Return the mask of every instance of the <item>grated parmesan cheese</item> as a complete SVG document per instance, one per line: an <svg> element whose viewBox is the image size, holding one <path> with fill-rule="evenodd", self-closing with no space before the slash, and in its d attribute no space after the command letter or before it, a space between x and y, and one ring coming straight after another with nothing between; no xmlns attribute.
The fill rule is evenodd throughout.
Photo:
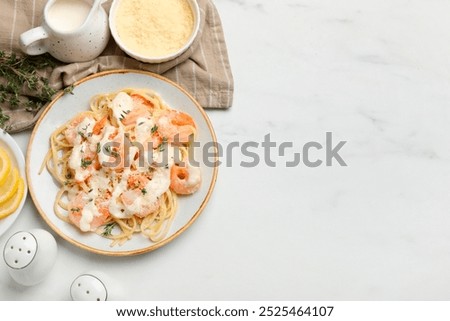
<svg viewBox="0 0 450 321"><path fill-rule="evenodd" d="M187 0L127 0L120 2L116 14L116 28L119 36L127 47L138 54L145 56L159 57L171 54L182 48L188 41L194 29L194 16L190 5Z"/></svg>

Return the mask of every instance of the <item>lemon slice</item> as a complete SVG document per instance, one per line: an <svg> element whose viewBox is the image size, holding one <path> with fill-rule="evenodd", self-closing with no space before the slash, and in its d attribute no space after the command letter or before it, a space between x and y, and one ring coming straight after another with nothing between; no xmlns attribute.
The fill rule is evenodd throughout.
<svg viewBox="0 0 450 321"><path fill-rule="evenodd" d="M5 179L6 180L11 168L11 164L10 159L7 153L4 149L0 148L0 186L4 184L2 183L5 183Z"/></svg>
<svg viewBox="0 0 450 321"><path fill-rule="evenodd" d="M4 184L0 185L0 205L2 204L11 198L17 190L19 183L19 174L17 168L15 168L11 170L9 175L7 175L7 178Z"/></svg>
<svg viewBox="0 0 450 321"><path fill-rule="evenodd" d="M12 214L19 206L23 197L24 193L24 183L22 178L18 178L18 187L16 192L13 197L4 203L0 205L0 219L2 219Z"/></svg>

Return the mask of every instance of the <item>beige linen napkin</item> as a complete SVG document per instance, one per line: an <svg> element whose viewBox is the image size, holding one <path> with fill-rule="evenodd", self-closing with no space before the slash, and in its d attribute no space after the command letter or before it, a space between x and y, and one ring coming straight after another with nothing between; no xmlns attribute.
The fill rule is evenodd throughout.
<svg viewBox="0 0 450 321"><path fill-rule="evenodd" d="M192 46L182 55L174 60L159 64L152 64L142 63L129 57L116 45L112 37L107 47L100 57L92 61L81 63L66 64L58 63L57 67L44 70L39 72L47 78L52 87L58 90L62 89L87 76L100 71L126 68L144 70L160 74L174 81L191 93L204 108L227 108L232 106L234 85L222 26L218 12L211 0L198 0L201 13L200 31ZM42 12L47 0L0 0L0 50L21 53L18 42L20 34L41 24ZM7 102L0 104L3 114L10 116L8 124L8 132L17 132L33 126L42 110L33 112L27 111L25 107L19 107L13 108ZM28 92L24 87L22 100L26 100L26 96L33 96L33 92ZM105 9L109 10L111 0L105 3Z"/></svg>

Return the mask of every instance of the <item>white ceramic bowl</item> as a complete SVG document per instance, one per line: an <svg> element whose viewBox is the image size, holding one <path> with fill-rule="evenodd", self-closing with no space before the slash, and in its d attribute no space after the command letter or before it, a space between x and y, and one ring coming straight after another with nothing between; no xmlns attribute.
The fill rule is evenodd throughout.
<svg viewBox="0 0 450 321"><path fill-rule="evenodd" d="M19 206L14 213L3 219L0 219L0 236L6 232L11 226L15 221L21 212L26 200L27 196L28 189L27 185L25 169L25 161L24 156L20 148L14 138L8 134L4 131L0 129L0 147L5 149L11 157L12 165L18 169L22 178L23 178L25 186L24 190L24 194Z"/></svg>
<svg viewBox="0 0 450 321"><path fill-rule="evenodd" d="M119 47L130 56L140 61L148 63L159 63L169 61L176 58L182 54L191 46L197 35L199 30L200 24L200 10L198 4L196 0L188 0L192 10L194 19L194 29L190 37L186 43L179 50L167 55L163 56L146 56L139 53L128 48L118 34L116 27L115 19L118 6L122 0L114 0L111 7L109 15L109 24L112 36Z"/></svg>

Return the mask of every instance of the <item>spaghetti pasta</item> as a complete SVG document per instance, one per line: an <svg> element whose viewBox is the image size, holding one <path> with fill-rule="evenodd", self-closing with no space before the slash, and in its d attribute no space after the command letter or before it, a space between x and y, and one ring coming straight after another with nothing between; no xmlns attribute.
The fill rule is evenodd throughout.
<svg viewBox="0 0 450 321"><path fill-rule="evenodd" d="M196 134L196 124L190 115L171 108L153 91L146 89L136 89L128 88L115 93L100 94L92 98L89 111L82 112L54 131L50 138L50 147L41 167L41 172L46 168L61 186L54 203L54 212L60 219L77 227L83 232L94 232L101 236L111 240L111 246L123 244L138 232L155 243L165 238L169 230L177 209L177 194L193 194L201 185L201 172L189 163L189 139Z"/></svg>

